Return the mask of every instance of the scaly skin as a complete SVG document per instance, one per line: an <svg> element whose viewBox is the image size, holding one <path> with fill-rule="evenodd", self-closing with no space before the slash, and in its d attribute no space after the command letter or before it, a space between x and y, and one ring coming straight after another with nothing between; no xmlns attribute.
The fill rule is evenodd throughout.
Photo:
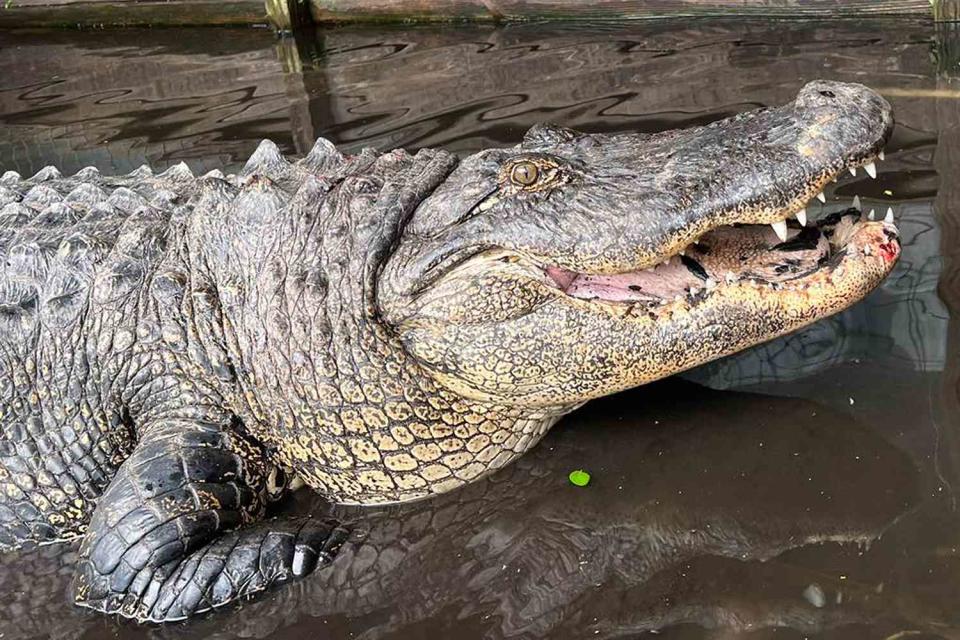
<svg viewBox="0 0 960 640"><path fill-rule="evenodd" d="M837 216L779 246L756 230L722 231L722 224L771 222L787 216L841 169L868 161L882 146L892 125L888 104L857 84L812 83L789 106L740 116L708 127L653 136L595 136L537 127L518 148L483 152L460 163L445 151L363 153L347 159L322 139L305 159L289 164L271 142L263 143L239 175L194 177L181 165L155 177L146 169L118 178L104 178L91 168L66 179L50 168L27 180L11 172L0 178L0 245L7 264L0 277L2 439L0 443L0 544L7 549L83 536L74 595L80 605L145 621L178 620L309 572L333 558L350 527L320 518L264 520L267 504L284 493L293 474L334 502L366 504L413 500L448 491L505 465L534 445L553 423L588 399L656 379L803 326L858 301L888 273L899 252L894 225ZM685 283L681 298L595 299L595 281L644 278L634 272L670 256L696 236L706 239L688 270L642 281L668 290L717 269L735 269L728 282L703 288ZM774 171L727 177L724 166L735 151L753 165L766 158Z"/></svg>

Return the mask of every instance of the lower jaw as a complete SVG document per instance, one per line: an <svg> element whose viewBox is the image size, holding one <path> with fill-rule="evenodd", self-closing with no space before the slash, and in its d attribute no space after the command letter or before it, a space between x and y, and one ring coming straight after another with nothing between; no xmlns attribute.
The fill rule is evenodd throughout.
<svg viewBox="0 0 960 640"><path fill-rule="evenodd" d="M789 282L770 283L748 278L653 305L643 301L623 303L566 299L590 313L608 316L607 329L621 345L630 345L630 352L620 356L624 364L611 371L590 398L645 384L790 333L842 311L866 297L889 274L899 257L900 246L893 227L882 222L869 222L858 226L843 248L844 252L836 261L809 275Z"/></svg>

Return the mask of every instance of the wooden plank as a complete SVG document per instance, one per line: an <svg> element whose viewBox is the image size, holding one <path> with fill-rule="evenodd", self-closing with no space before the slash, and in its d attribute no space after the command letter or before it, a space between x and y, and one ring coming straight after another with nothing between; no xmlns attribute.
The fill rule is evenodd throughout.
<svg viewBox="0 0 960 640"><path fill-rule="evenodd" d="M859 17L885 15L931 15L931 0L534 0L225 0L7 0L0 0L0 28L67 26L74 27L184 26L197 25L261 25L270 22L280 29L296 28L301 4L308 4L313 20L320 23L419 21L504 21L546 19L590 19L599 20L632 19L678 16ZM945 21L960 19L960 0L935 0L932 5L935 18ZM290 5L297 10L291 14Z"/></svg>
<svg viewBox="0 0 960 640"><path fill-rule="evenodd" d="M301 4L309 4L311 18L318 23L422 21L509 21L543 19L579 19L610 20L684 16L857 17L886 15L931 15L931 0L534 0L224 0L7 0L0 0L0 28L67 26L88 28L99 27L222 25L260 25L269 22L282 29L296 28ZM939 20L960 19L960 0L934 0L933 11Z"/></svg>
<svg viewBox="0 0 960 640"><path fill-rule="evenodd" d="M10 4L0 7L0 29L59 27L91 28L149 26L249 25L266 25L268 21L263 0L178 0L171 2L155 0L13 0Z"/></svg>
<svg viewBox="0 0 960 640"><path fill-rule="evenodd" d="M623 0L317 0L310 0L314 19L319 22L484 20L488 21L562 18L597 19L628 19L675 16L734 16L739 15L785 17L857 17L887 15L931 15L930 0Z"/></svg>
<svg viewBox="0 0 960 640"><path fill-rule="evenodd" d="M931 0L931 2L934 20L938 22L953 22L960 21L960 0Z"/></svg>

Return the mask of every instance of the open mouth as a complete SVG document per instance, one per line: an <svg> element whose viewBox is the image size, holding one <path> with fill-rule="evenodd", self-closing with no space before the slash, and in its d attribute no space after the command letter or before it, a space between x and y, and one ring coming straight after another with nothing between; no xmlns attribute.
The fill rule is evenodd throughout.
<svg viewBox="0 0 960 640"><path fill-rule="evenodd" d="M625 305L633 309L661 307L674 303L694 304L727 287L744 283L763 289L800 291L835 286L844 273L844 268L857 261L880 260L885 273L899 254L899 234L891 207L882 217L861 210L859 198L855 198L853 206L844 211L832 213L819 220L808 222L806 207L796 210L790 217L771 224L741 224L721 225L702 234L693 243L654 266L632 272L605 275L581 273L556 266L542 267L547 282L572 298ZM875 161L871 159L849 164L848 169L854 175L860 166L873 179L877 174ZM817 190L817 199L826 202L821 190ZM881 150L875 159L884 158Z"/></svg>
<svg viewBox="0 0 960 640"><path fill-rule="evenodd" d="M637 272L609 275L582 274L555 267L547 267L543 270L555 286L571 297L632 305L663 306L673 302L696 302L720 288L742 282L775 290L799 290L833 282L833 275L842 275L843 263L860 257L851 253L850 240L861 235L869 239L855 248L865 257L872 255L892 261L899 254L898 234L891 209L882 221L874 222L857 209L851 208L843 212L834 213L806 227L792 221L787 227L786 240L782 241L768 225L744 225L724 226L709 232L688 249L656 266ZM880 234L866 233L871 230L881 230Z"/></svg>

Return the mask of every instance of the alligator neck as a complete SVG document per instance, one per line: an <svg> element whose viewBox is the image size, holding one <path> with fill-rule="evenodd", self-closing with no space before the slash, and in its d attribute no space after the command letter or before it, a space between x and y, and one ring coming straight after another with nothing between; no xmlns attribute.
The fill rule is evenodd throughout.
<svg viewBox="0 0 960 640"><path fill-rule="evenodd" d="M225 351L234 376L221 390L243 421L243 427L312 487L335 501L366 504L412 500L447 491L504 465L531 447L566 409L528 411L471 401L440 387L405 350L378 315L376 304L376 283L384 263L416 206L445 179L457 161L442 151L423 150L414 156L399 151L378 155L370 151L345 161L329 176L308 175L295 184L251 173L242 189L228 198L213 196L199 202L188 223L187 244L197 293L214 291L219 306L216 323L195 322L199 344Z"/></svg>

